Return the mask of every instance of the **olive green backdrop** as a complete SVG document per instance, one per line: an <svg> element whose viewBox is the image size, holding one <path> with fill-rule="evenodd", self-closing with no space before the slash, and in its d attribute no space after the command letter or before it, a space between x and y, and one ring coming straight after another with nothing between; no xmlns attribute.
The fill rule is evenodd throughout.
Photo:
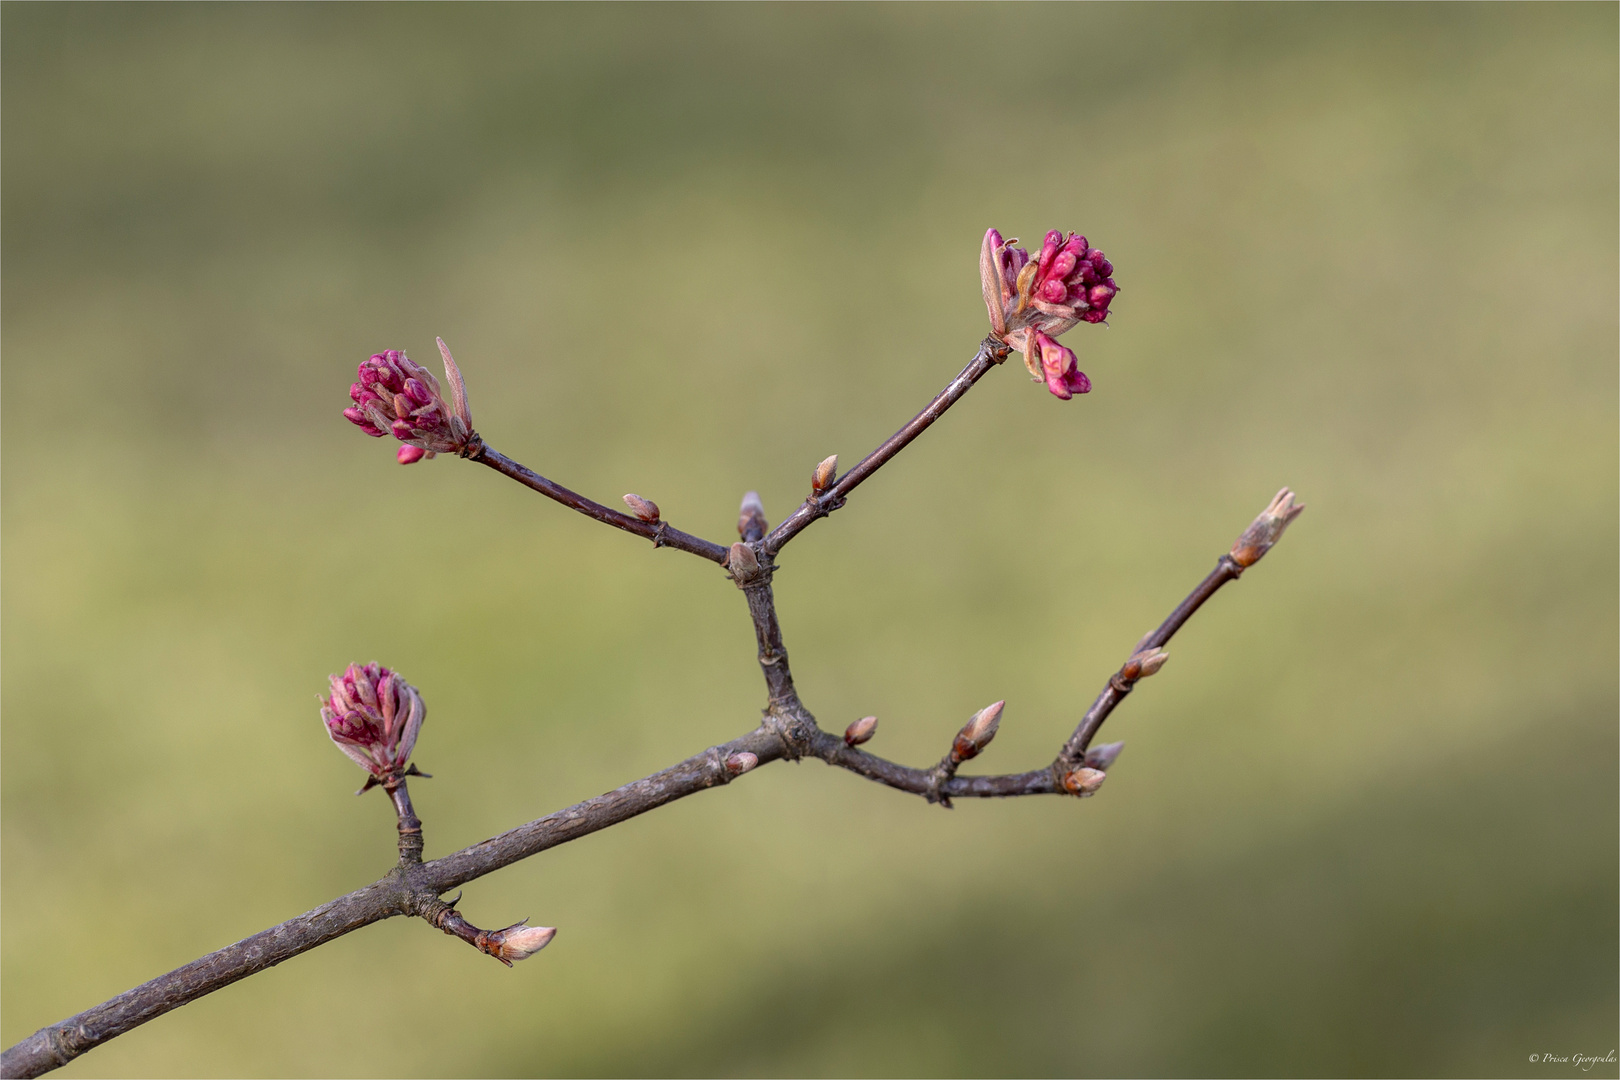
<svg viewBox="0 0 1620 1080"><path fill-rule="evenodd" d="M1094 393L1059 403L1009 364L783 557L776 594L802 694L826 727L879 714L878 753L927 764L975 708L1008 699L989 770L1044 764L1111 671L1286 482L1311 508L1268 559L1198 616L1106 730L1129 745L1099 798L930 806L818 764L780 765L470 885L463 910L486 927L528 916L561 929L548 951L510 971L412 920L376 925L154 1022L74 1063L62 1075L1575 1075L1528 1055L1609 1054L1617 1041L1616 6L8 6L4 7L3 1037L6 1042L377 877L394 857L390 808L323 736L314 702L328 673L373 658L401 669L429 701L416 795L432 857L618 785L752 726L764 696L742 598L715 567L597 526L481 468L445 458L406 469L339 416L357 361L389 346L428 360L441 333L465 367L476 424L496 448L605 502L636 490L684 528L726 541L747 488L780 520L828 452L855 462L959 370L986 329L975 270L982 231L1081 230L1118 266L1112 325L1071 332Z"/></svg>

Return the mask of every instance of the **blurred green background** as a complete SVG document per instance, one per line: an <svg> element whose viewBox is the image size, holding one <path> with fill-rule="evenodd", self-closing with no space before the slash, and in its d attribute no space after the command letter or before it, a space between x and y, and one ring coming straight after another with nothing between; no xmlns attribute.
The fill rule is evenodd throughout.
<svg viewBox="0 0 1620 1080"><path fill-rule="evenodd" d="M985 330L975 258L986 225L1036 241L1047 227L1084 231L1118 266L1112 324L1070 334L1096 391L1062 404L1009 364L783 558L776 594L802 695L828 729L876 712L880 754L927 764L974 708L1009 700L989 771L1045 764L1106 677L1285 482L1311 507L1275 552L1172 642L1172 661L1106 728L1129 746L1099 798L930 806L814 763L780 766L474 882L462 907L481 926L527 917L562 928L548 952L510 972L411 920L375 925L116 1039L61 1075L1574 1075L1529 1054L1607 1054L1617 1043L1617 10L1615 6L6 6L3 10L3 1036L5 1043L377 877L394 858L390 809L322 735L314 697L347 661L377 659L403 670L429 700L416 795L433 857L630 780L751 727L764 697L742 598L715 567L596 526L483 469L445 458L407 469L339 417L357 361L388 346L430 361L441 333L464 365L477 427L506 454L606 502L636 490L684 529L729 541L741 492L757 487L774 522L798 503L821 456L857 461L961 368Z"/></svg>

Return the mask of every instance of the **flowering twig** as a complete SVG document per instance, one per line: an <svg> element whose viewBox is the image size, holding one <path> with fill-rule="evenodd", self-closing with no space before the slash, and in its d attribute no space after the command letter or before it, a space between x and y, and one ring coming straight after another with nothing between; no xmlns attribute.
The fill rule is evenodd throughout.
<svg viewBox="0 0 1620 1080"><path fill-rule="evenodd" d="M775 760L812 757L948 807L955 798L1054 794L1095 795L1124 744L1091 745L1098 729L1133 687L1165 664L1164 644L1208 598L1264 555L1302 509L1284 488L1203 581L1156 630L1144 637L1083 717L1050 766L1019 774L961 776L957 769L987 748L1003 719L1003 701L978 710L956 734L941 762L930 768L903 767L861 749L878 730L875 716L854 721L841 736L822 730L796 693L772 590L776 553L811 522L839 508L851 492L944 414L985 374L1019 348L1030 371L1057 398L1068 399L1092 389L1071 351L1054 340L1075 325L1102 322L1117 291L1108 260L1075 234L1050 233L1035 259L990 229L981 250L981 277L992 330L968 365L918 415L841 477L833 455L812 470L810 497L772 532L757 493L744 496L738 519L739 540L728 548L669 527L655 502L626 494L627 515L580 496L490 449L473 428L464 380L447 346L438 342L452 396L447 402L432 374L394 350L362 362L345 416L372 436L391 434L402 443L396 456L407 465L446 453L480 462L593 519L720 564L745 596L768 694L763 720L747 733L639 780L439 859L423 862L423 826L411 803L406 778L425 775L409 761L426 715L421 693L380 664L352 665L332 682L321 716L331 740L369 774L362 792L380 785L396 807L400 861L375 883L191 963L26 1038L0 1055L0 1077L38 1076L159 1015L371 923L399 915L415 916L510 966L548 945L556 931L521 921L494 932L472 926L444 894L497 869L709 788L722 786Z"/></svg>

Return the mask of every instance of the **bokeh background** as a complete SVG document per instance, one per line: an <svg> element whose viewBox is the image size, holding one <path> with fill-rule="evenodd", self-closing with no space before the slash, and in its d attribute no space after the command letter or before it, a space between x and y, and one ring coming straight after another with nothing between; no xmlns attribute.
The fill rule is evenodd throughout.
<svg viewBox="0 0 1620 1080"><path fill-rule="evenodd" d="M473 883L462 907L481 926L527 917L562 928L548 952L510 971L411 921L377 925L165 1017L82 1058L61 1075L1573 1075L1528 1055L1608 1054L1617 1041L1617 12L1615 6L132 6L8 4L3 10L3 1037L6 1042L377 877L394 858L390 809L322 735L314 698L347 661L377 659L403 670L430 702L416 795L432 857L620 784L751 727L764 697L742 599L715 567L596 526L483 469L445 458L406 469L339 416L357 361L386 346L429 360L442 333L468 372L476 424L501 451L606 502L636 490L683 528L728 541L741 492L757 487L775 521L801 500L817 459L858 460L961 368L985 330L975 258L986 225L1035 240L1051 226L1084 231L1118 266L1113 323L1070 335L1096 391L1062 404L1008 365L784 557L776 594L802 694L827 728L876 712L880 754L926 764L976 707L1009 700L990 770L1044 764L1137 637L1169 611L1283 483L1311 508L1267 560L1198 615L1106 731L1128 747L1099 798L930 806L814 763L773 768Z"/></svg>

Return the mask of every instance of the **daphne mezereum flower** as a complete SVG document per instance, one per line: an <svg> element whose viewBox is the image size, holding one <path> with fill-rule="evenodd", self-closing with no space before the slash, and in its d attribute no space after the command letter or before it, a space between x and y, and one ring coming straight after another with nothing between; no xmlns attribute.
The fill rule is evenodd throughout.
<svg viewBox="0 0 1620 1080"><path fill-rule="evenodd" d="M419 692L395 673L375 662L365 665L351 664L344 674L331 676L331 695L322 701L321 716L328 734L337 747L379 781L403 774L425 717L425 705Z"/></svg>
<svg viewBox="0 0 1620 1080"><path fill-rule="evenodd" d="M444 401L438 381L427 369L409 359L402 351L390 350L375 354L359 365L356 382L350 388L353 405L344 410L344 416L367 433L377 438L390 433L403 444L397 455L400 464L408 464L444 452L461 453L473 444L474 438L464 381L450 352L441 338L437 340L452 393L452 404Z"/></svg>
<svg viewBox="0 0 1620 1080"><path fill-rule="evenodd" d="M1021 350L1032 377L1046 383L1053 394L1065 399L1089 389L1089 380L1077 370L1054 379L1038 334L1052 341L1080 323L1103 323L1118 288L1112 276L1113 267L1100 250L1089 247L1085 236L1049 231L1035 259L993 228L986 232L981 249L981 287L993 330L1003 341Z"/></svg>

